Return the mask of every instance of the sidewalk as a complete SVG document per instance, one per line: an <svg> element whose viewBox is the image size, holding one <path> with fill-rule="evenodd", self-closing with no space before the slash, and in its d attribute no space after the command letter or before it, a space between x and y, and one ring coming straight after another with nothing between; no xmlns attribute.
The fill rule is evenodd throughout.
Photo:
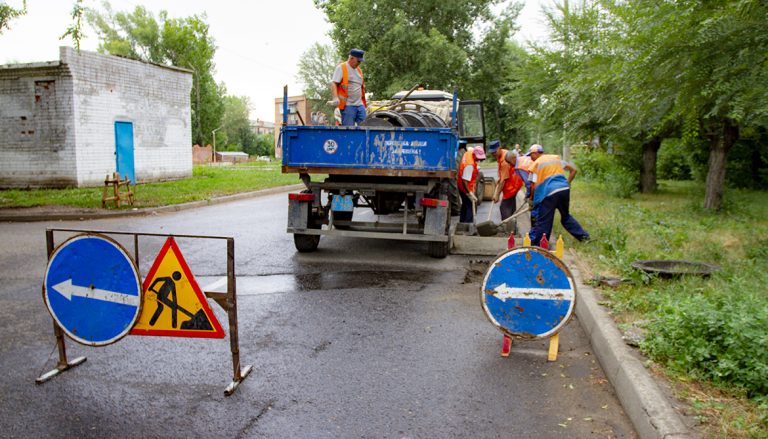
<svg viewBox="0 0 768 439"><path fill-rule="evenodd" d="M633 350L626 345L613 320L599 303L599 294L591 287L586 285L571 256L566 254L565 260L574 276L578 293L576 311L579 321L589 338L591 345L637 433L641 439L678 439L699 438L697 434L687 427L680 415ZM298 185L279 187L170 206L140 209L122 210L88 209L48 206L28 208L0 208L0 222L18 222L72 220L85 220L116 217L149 215L155 213L173 212L300 189L304 186Z"/></svg>
<svg viewBox="0 0 768 439"><path fill-rule="evenodd" d="M131 216L141 216L160 213L174 212L245 199L289 191L299 190L305 186L301 184L270 188L257 191L241 193L204 200L174 205L149 208L115 209L93 209L62 206L42 206L26 208L0 208L0 222L19 222L87 220Z"/></svg>

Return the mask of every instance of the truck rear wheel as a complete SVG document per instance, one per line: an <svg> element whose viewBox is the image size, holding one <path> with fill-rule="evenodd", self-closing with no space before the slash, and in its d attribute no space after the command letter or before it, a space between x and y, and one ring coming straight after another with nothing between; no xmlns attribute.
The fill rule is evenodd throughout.
<svg viewBox="0 0 768 439"><path fill-rule="evenodd" d="M305 253L313 252L319 247L320 235L313 235L294 233L294 244L298 252ZM313 216L311 206L308 213L307 228L314 229L320 229L322 226L322 221L318 219L314 214ZM312 193L308 190L304 190L300 193Z"/></svg>
<svg viewBox="0 0 768 439"><path fill-rule="evenodd" d="M294 240L295 246L298 251L302 253L314 252L318 248L320 239L320 235L311 235L294 233Z"/></svg>
<svg viewBox="0 0 768 439"><path fill-rule="evenodd" d="M444 258L448 255L449 249L449 242L428 242L428 253L431 257L440 259Z"/></svg>

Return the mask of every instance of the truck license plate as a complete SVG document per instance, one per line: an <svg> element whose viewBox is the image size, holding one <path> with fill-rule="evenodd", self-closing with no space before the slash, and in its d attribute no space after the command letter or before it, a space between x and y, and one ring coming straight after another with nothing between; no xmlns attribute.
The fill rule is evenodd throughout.
<svg viewBox="0 0 768 439"><path fill-rule="evenodd" d="M352 197L351 195L333 195L332 199L332 203L331 210L337 212L353 212L354 208Z"/></svg>

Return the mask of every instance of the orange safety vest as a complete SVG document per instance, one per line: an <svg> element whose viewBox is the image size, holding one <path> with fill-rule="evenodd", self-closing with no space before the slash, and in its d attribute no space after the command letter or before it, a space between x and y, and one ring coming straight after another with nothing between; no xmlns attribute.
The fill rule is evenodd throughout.
<svg viewBox="0 0 768 439"><path fill-rule="evenodd" d="M506 175L502 188L503 199L508 199L517 195L517 193L524 183L519 175L515 171L510 164L504 160L498 165L498 175L500 179Z"/></svg>
<svg viewBox="0 0 768 439"><path fill-rule="evenodd" d="M349 81L348 62L346 61L341 64L342 72L342 82L337 85L337 93L339 100L339 109L342 110L345 108L348 95L348 85ZM365 97L365 91L363 75L362 71L359 66L356 69L361 78L362 83L361 86L361 94L362 100L364 107L367 107L367 103Z"/></svg>
<svg viewBox="0 0 768 439"><path fill-rule="evenodd" d="M553 176L558 174L565 175L565 171L562 165L562 161L560 156L552 154L543 154L537 158L537 160L533 162L531 170L536 176L535 186L541 185L544 181Z"/></svg>
<svg viewBox="0 0 768 439"><path fill-rule="evenodd" d="M531 166L533 162L529 156L526 156L522 155L524 156L519 156L517 159L517 164L516 166L517 168L527 172L531 172Z"/></svg>
<svg viewBox="0 0 768 439"><path fill-rule="evenodd" d="M478 169L474 154L471 150L464 153L459 164L459 171L457 177L457 181L460 192L466 193L474 192L478 173ZM471 165L473 166L473 170L470 182L467 184L469 191L468 192L463 189L466 183L463 181L462 176L466 167Z"/></svg>

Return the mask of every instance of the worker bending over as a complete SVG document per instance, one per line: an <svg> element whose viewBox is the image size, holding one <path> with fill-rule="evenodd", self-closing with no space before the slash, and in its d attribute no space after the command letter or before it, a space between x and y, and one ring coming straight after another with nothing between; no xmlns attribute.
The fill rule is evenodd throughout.
<svg viewBox="0 0 768 439"><path fill-rule="evenodd" d="M534 219L534 223L529 235L532 245L538 246L544 233L551 236L555 210L560 211L561 223L566 230L579 241L589 240L589 235L569 212L570 192L570 185L577 171L573 164L563 161L558 155L550 154L545 154L542 145L534 144L527 155L533 160L530 170L531 192L530 196L533 200L532 215ZM565 176L565 169L569 172L568 177Z"/></svg>
<svg viewBox="0 0 768 439"><path fill-rule="evenodd" d="M512 216L516 209L516 198L518 191L524 186L524 181L516 171L517 157L514 151L510 151L501 147L499 140L494 140L489 145L489 151L493 151L495 157L498 163L498 182L493 197L493 203L499 202L501 195L501 200L499 207L502 221Z"/></svg>
<svg viewBox="0 0 768 439"><path fill-rule="evenodd" d="M457 183L462 202L459 221L462 223L472 223L474 220L473 205L477 204L477 198L475 191L477 181L478 169L477 160L481 160L485 159L485 154L482 146L478 147L469 147L460 160L457 178Z"/></svg>

